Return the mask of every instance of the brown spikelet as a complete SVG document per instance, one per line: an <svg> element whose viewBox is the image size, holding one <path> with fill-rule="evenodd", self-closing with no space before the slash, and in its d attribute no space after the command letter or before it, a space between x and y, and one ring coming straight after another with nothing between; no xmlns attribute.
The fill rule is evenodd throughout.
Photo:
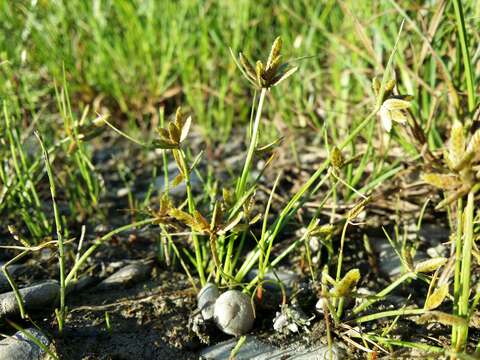
<svg viewBox="0 0 480 360"><path fill-rule="evenodd" d="M194 228L196 225L196 219L191 215L181 210L176 208L173 208L169 210L169 215L179 221L183 223L189 227Z"/></svg>
<svg viewBox="0 0 480 360"><path fill-rule="evenodd" d="M266 67L269 68L271 67L273 61L278 57L279 57L282 47L282 42L281 37L277 37L274 41L272 45L271 49L267 62Z"/></svg>
<svg viewBox="0 0 480 360"><path fill-rule="evenodd" d="M331 151L330 154L330 159L331 163L335 168L340 169L343 165L345 161L345 160L342 153L341 152L336 146L334 146Z"/></svg>
<svg viewBox="0 0 480 360"><path fill-rule="evenodd" d="M205 218L199 211L195 210L194 212L194 216L196 223L196 229L200 232L208 232L209 228L210 230L210 225L208 221Z"/></svg>
<svg viewBox="0 0 480 360"><path fill-rule="evenodd" d="M180 141L180 137L181 135L180 130L177 125L173 122L170 122L168 128L170 139L171 141L175 143L179 143Z"/></svg>
<svg viewBox="0 0 480 360"><path fill-rule="evenodd" d="M255 69L249 60L240 52L239 55L239 61L243 68L243 69L247 75L251 78L252 82L256 80L256 71Z"/></svg>
<svg viewBox="0 0 480 360"><path fill-rule="evenodd" d="M370 197L368 197L362 200L351 209L347 214L347 219L350 221L356 218L364 209L367 204L371 201Z"/></svg>
<svg viewBox="0 0 480 360"><path fill-rule="evenodd" d="M395 87L396 83L397 82L393 79L390 79L385 85L385 97L388 97L392 95L394 87Z"/></svg>
<svg viewBox="0 0 480 360"><path fill-rule="evenodd" d="M185 118L181 107L178 107L176 111L175 120L175 124L179 130L182 129L184 124Z"/></svg>
<svg viewBox="0 0 480 360"><path fill-rule="evenodd" d="M184 177L182 173L180 173L172 180L171 185L173 187L175 187L179 185L184 179Z"/></svg>

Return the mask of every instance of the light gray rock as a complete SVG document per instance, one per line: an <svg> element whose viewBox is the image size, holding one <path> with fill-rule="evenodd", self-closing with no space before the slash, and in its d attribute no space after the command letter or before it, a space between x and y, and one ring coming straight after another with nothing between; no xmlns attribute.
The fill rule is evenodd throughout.
<svg viewBox="0 0 480 360"><path fill-rule="evenodd" d="M53 280L49 280L35 285L20 289L20 293L22 297L26 311L49 307L54 307L58 299L60 287L57 281ZM0 318L4 318L6 316L15 316L19 314L20 310L13 291L11 291L0 295Z"/></svg>
<svg viewBox="0 0 480 360"><path fill-rule="evenodd" d="M140 261L136 261L122 268L111 275L100 283L97 287L98 290L104 290L111 289L116 287L133 285L133 283L141 280L146 277L150 269L150 265L144 263Z"/></svg>
<svg viewBox="0 0 480 360"><path fill-rule="evenodd" d="M344 350L334 343L330 349L327 345L321 345L309 348L310 347L301 347L294 349L285 350L284 352L278 352L267 358L266 356L264 360L270 359L275 360L279 360L287 358L293 360L313 360L311 359L320 360L343 360L346 356Z"/></svg>
<svg viewBox="0 0 480 360"><path fill-rule="evenodd" d="M23 331L19 331L11 337L6 338L0 341L0 359L9 360L39 360L43 358L44 353L43 349L25 335ZM24 330L33 336L40 342L46 346L48 346L50 342L47 337L35 328L29 328Z"/></svg>
<svg viewBox="0 0 480 360"><path fill-rule="evenodd" d="M245 334L253 327L255 317L253 305L249 296L237 290L229 290L218 297L214 306L214 320L220 330L227 334L237 336Z"/></svg>
<svg viewBox="0 0 480 360"><path fill-rule="evenodd" d="M235 358L237 360L282 360L286 359L293 360L341 360L346 358L345 351L338 344L333 344L331 350L331 354L328 345L320 345L311 347L303 345L294 344L282 349L263 342L254 337L249 335L240 349ZM200 359L207 360L229 360L231 351L237 343L237 339L232 339L206 348L201 351L199 355Z"/></svg>
<svg viewBox="0 0 480 360"><path fill-rule="evenodd" d="M202 316L204 320L209 320L213 318L214 314L214 305L216 301L220 294L218 289L216 285L212 283L207 283L200 291L197 296L198 308L201 312Z"/></svg>
<svg viewBox="0 0 480 360"><path fill-rule="evenodd" d="M238 353L235 358L237 360L248 360L265 359L265 355L278 351L278 348L262 342L253 336L247 336L245 342ZM200 359L209 360L228 360L230 357L230 353L235 346L238 340L236 338L220 343L202 350L200 353Z"/></svg>

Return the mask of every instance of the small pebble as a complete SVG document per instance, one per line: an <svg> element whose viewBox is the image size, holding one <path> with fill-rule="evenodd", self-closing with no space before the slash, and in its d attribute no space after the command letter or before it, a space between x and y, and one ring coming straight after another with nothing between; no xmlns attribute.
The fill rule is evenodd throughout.
<svg viewBox="0 0 480 360"><path fill-rule="evenodd" d="M249 296L237 290L230 290L219 296L214 305L214 320L217 325L224 333L236 336L239 336L245 334L252 329L255 317L253 305Z"/></svg>

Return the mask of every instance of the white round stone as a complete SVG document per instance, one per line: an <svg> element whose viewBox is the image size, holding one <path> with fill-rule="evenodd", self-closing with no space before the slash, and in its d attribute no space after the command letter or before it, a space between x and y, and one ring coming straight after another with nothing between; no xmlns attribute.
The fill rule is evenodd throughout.
<svg viewBox="0 0 480 360"><path fill-rule="evenodd" d="M219 329L228 334L238 336L245 334L252 329L255 317L253 305L249 296L237 290L229 290L221 295L215 302L214 311L214 319Z"/></svg>

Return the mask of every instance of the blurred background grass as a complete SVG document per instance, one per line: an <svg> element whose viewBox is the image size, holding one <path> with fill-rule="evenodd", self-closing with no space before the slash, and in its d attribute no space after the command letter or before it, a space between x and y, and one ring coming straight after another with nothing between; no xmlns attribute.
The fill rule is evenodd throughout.
<svg viewBox="0 0 480 360"><path fill-rule="evenodd" d="M470 119L473 111L467 104L465 65L460 49L453 4L449 1L420 1L288 0L275 2L262 0L216 1L78 0L60 1L48 0L14 1L0 0L0 98L5 110L0 122L3 194L0 198L0 209L10 216L34 217L35 211L25 215L27 204L41 212L43 206L34 189L44 175L39 152L27 152L33 129L38 127L50 146L71 135L71 125L78 120L87 125L100 113L110 113L112 122L139 137L150 137L150 130L159 122L159 108L163 107L167 116L180 104L191 111L206 142L226 142L232 132L248 123L252 92L231 59L229 47L236 53L241 50L253 59L265 57L275 36L283 36L286 58L299 64L300 71L287 82L272 90L265 113L263 137L271 139L280 134L293 136L303 129L318 131L318 139L324 139L324 128L331 143L339 142L372 108L371 78L381 75L403 20L405 24L394 63L399 93L415 95L414 113L428 132L429 142L433 150L442 144L445 132L453 118ZM67 170L66 181L73 189L67 198L79 200L75 208L95 206L102 185L95 182L91 143L78 141L80 152L59 162ZM463 1L468 43L475 85L479 75L480 1ZM355 154L358 146L368 144L368 163L384 162L366 141L352 143L350 151ZM366 129L366 140L381 133L381 127L372 125ZM407 154L416 155L406 141L402 146ZM350 170L350 179L361 177ZM69 149L66 143L62 150L69 155Z"/></svg>
<svg viewBox="0 0 480 360"><path fill-rule="evenodd" d="M297 124L302 115L307 117L320 103L324 111L346 120L348 109L360 103L370 92L370 77L381 72L403 18L399 11L404 10L415 24L407 24L396 65L406 92L417 94L424 90L435 90L442 78L428 48L422 49L434 26L433 48L440 54L448 69L462 88L462 63L456 60L460 55L450 51L456 49L456 31L452 5L445 1L399 1L397 7L388 1L283 1L279 2L242 0L236 1L78 1L4 1L0 9L1 75L1 98L32 114L37 114L52 104L54 80L61 83L63 65L74 106L80 110L100 97L102 102L125 117L139 119L152 114L171 97L189 105L209 136L226 138L233 124L246 121L249 107L245 81L241 80L229 55L228 46L235 51L242 50L253 57L264 56L273 38L281 34L290 59L309 56L300 62L301 73L282 89L281 101L273 107L288 124ZM473 59L478 60L478 31L480 6L475 1L466 1L464 6ZM428 114L428 106L423 109Z"/></svg>

